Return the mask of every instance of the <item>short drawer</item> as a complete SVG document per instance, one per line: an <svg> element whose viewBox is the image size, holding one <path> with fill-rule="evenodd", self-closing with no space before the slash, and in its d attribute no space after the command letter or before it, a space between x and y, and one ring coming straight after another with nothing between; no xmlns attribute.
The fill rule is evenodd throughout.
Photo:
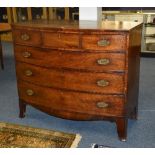
<svg viewBox="0 0 155 155"><path fill-rule="evenodd" d="M66 48L70 49L79 48L79 36L77 32L77 34L75 33L71 34L73 33L62 33L56 32L58 33L54 32L43 32L42 37L43 35L43 46L47 47L56 48Z"/></svg>
<svg viewBox="0 0 155 155"><path fill-rule="evenodd" d="M83 52L73 52L58 50L48 50L23 46L15 46L15 56L17 61L20 61L28 63L45 67L49 68L53 67L58 68L65 68L79 70L86 70L95 72L112 71L123 71L125 67L125 54L123 53L113 53Z"/></svg>
<svg viewBox="0 0 155 155"><path fill-rule="evenodd" d="M97 94L83 93L68 91L59 90L50 88L42 87L24 82L19 80L18 84L19 88L19 98L25 101L26 102L38 107L42 107L47 108L53 110L62 110L73 111L75 112L93 114L105 116L119 116L123 115L124 109L124 98L123 96L109 95L101 95Z"/></svg>
<svg viewBox="0 0 155 155"><path fill-rule="evenodd" d="M96 35L92 34L94 35L83 35L82 47L85 49L93 50L106 51L104 50L109 51L125 51L126 49L126 36L124 35L102 35L98 34L100 35Z"/></svg>
<svg viewBox="0 0 155 155"><path fill-rule="evenodd" d="M14 31L13 29L14 42L16 43L28 45L40 45L41 43L41 36L40 31L29 30L25 30L15 29Z"/></svg>
<svg viewBox="0 0 155 155"><path fill-rule="evenodd" d="M87 92L101 93L110 94L120 94L124 93L124 74L110 73L99 73L83 72L75 71L51 69L44 68L31 65L25 63L21 63L17 62L16 64L17 74L18 79L30 82L38 85L50 87L59 88L63 89L80 91Z"/></svg>

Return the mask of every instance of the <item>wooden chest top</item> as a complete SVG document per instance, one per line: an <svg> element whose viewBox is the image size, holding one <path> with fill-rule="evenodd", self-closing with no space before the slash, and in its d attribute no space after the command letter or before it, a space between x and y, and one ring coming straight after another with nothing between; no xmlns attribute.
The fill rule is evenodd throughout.
<svg viewBox="0 0 155 155"><path fill-rule="evenodd" d="M17 28L22 26L22 28L26 27L26 28L30 27L28 28L34 27L40 29L47 29L52 28L60 30L66 29L65 30L84 30L107 31L129 31L142 23L138 22L134 22L110 21L103 21L99 22L95 21L54 21L40 20L36 20L34 21L21 22L17 23L11 25L14 27L18 27Z"/></svg>

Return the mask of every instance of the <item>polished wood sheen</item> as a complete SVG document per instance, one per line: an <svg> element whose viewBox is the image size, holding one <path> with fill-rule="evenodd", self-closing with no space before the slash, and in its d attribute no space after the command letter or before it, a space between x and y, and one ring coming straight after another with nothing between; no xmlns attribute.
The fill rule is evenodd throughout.
<svg viewBox="0 0 155 155"><path fill-rule="evenodd" d="M74 71L51 69L51 70L44 68L40 67L36 67L36 66L23 63L18 63L16 64L18 79L25 81L31 82L38 85L49 87L60 88L70 90L74 90L86 92L102 93L107 94L111 93L112 94L120 94L124 93L124 82L123 75L121 74L115 73L95 73L94 77L94 73L88 72L84 72ZM104 85L103 80L108 82L108 83ZM116 86L116 83L120 83L118 84Z"/></svg>
<svg viewBox="0 0 155 155"><path fill-rule="evenodd" d="M123 105L124 100L124 96L118 95L119 96L113 95L109 95L93 94L76 92L68 91L57 89L42 87L25 82L21 81L19 81L19 89L21 90L19 93L20 97L27 102L35 106L36 105L43 107L48 108L59 110L64 110L73 111L81 113L85 113L86 108L87 109L87 113L90 114L96 114L106 116L121 116L123 115L124 103ZM109 107L101 108L96 105L100 102L104 102L108 104L108 106ZM29 90L35 92L32 94L31 95L26 92ZM71 104L72 106L69 105Z"/></svg>
<svg viewBox="0 0 155 155"><path fill-rule="evenodd" d="M22 44L29 45L41 45L41 35L38 31L32 30L15 30L14 33L15 36L19 36L17 37L15 37L15 42Z"/></svg>
<svg viewBox="0 0 155 155"><path fill-rule="evenodd" d="M54 67L63 69L67 68L68 69L85 70L95 72L99 72L108 71L106 72L112 71L116 71L121 72L124 70L125 66L125 60L124 62L125 57L125 53L116 53L114 52L109 54L108 52L103 53L104 51L100 52L94 51L89 52L83 51L54 50L35 48L25 46L21 46L17 45L16 47L15 45L15 54L16 60L30 64L31 64L48 68L52 68ZM110 63L106 64L99 64L98 61L102 59L108 59Z"/></svg>
<svg viewBox="0 0 155 155"><path fill-rule="evenodd" d="M84 35L83 38L83 43L82 41L83 48L93 50L111 50L124 51L126 47L126 36L124 35L110 35L104 34L106 35L92 35L90 38L90 35ZM104 41L108 42L108 44L104 44L104 45L99 42ZM121 44L118 43L121 42Z"/></svg>
<svg viewBox="0 0 155 155"><path fill-rule="evenodd" d="M44 32L42 38L43 36L43 42L44 46L54 48L79 48L79 36L77 34L69 33L58 32L54 33L48 32ZM52 45L51 43L52 41Z"/></svg>
<svg viewBox="0 0 155 155"><path fill-rule="evenodd" d="M24 118L27 104L47 113L62 118L76 120L107 120L115 122L120 140L125 141L127 137L127 123L129 118L133 119L137 119L138 105L138 98L139 68L142 24L135 22L104 22L82 21L77 22L69 21L54 21L38 20L13 24L14 52L15 54L17 79L19 98L19 106L20 110L19 117Z"/></svg>

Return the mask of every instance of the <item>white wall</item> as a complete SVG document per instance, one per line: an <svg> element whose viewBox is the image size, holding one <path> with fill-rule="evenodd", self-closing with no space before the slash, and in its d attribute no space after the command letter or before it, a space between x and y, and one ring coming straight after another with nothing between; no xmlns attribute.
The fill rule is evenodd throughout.
<svg viewBox="0 0 155 155"><path fill-rule="evenodd" d="M79 20L93 20L91 21L101 20L102 10L102 8L100 7L80 7L79 10Z"/></svg>

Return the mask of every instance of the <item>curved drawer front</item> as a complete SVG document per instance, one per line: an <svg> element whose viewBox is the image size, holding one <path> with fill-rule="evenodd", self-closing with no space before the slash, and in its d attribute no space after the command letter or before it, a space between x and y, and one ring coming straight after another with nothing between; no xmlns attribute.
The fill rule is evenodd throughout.
<svg viewBox="0 0 155 155"><path fill-rule="evenodd" d="M124 35L108 35L102 34L104 35L91 35L91 38L90 35L83 35L83 39L82 46L84 49L95 50L99 50L116 51L126 51L126 36Z"/></svg>
<svg viewBox="0 0 155 155"><path fill-rule="evenodd" d="M34 48L22 46L15 46L15 55L17 60L20 61L28 63L45 67L49 68L52 67L61 68L65 68L81 70L86 70L98 72L109 71L123 71L125 67L125 54L123 53L107 53L87 52L77 52L73 51L73 52L57 50L45 50L37 48Z"/></svg>
<svg viewBox="0 0 155 155"><path fill-rule="evenodd" d="M122 96L108 95L100 95L92 94L82 93L67 91L58 90L50 88L42 87L31 84L21 81L20 80L18 84L19 88L19 94L20 98L29 103L35 106L47 108L53 110L53 109L60 110L75 111L75 112L93 114L106 116L113 116L118 115L116 116L121 116L123 112L124 106L123 101L124 103L124 99ZM34 93L29 93L32 92Z"/></svg>
<svg viewBox="0 0 155 155"><path fill-rule="evenodd" d="M41 45L41 35L39 31L29 30L25 30L15 29L17 30L13 30L13 36L15 36L14 38L14 42L16 43L28 45L34 45L32 46L38 45L36 46Z"/></svg>
<svg viewBox="0 0 155 155"><path fill-rule="evenodd" d="M43 35L43 46L47 47L56 48L68 48L70 49L79 48L79 35L74 33L66 33L52 32L54 33L50 32L43 32L42 37Z"/></svg>
<svg viewBox="0 0 155 155"><path fill-rule="evenodd" d="M40 67L38 67L24 63L16 63L17 73L19 79L31 82L32 83L44 86L59 88L73 90L88 92L104 93L121 94L124 92L124 87L123 76L122 74L118 74L96 73L85 72L71 71L64 70L48 69Z"/></svg>

